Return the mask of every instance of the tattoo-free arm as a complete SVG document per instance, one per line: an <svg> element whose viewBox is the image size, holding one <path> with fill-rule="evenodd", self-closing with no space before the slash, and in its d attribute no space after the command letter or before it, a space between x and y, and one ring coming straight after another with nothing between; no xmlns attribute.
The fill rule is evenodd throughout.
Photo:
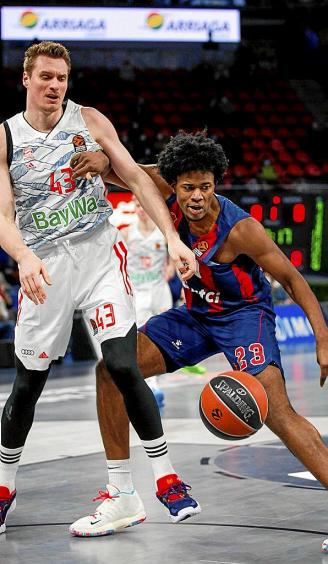
<svg viewBox="0 0 328 564"><path fill-rule="evenodd" d="M45 302L46 295L41 282L41 276L47 284L51 284L51 281L43 263L26 245L15 223L15 210L14 199L7 162L6 137L4 127L2 124L0 127L0 184L1 188L0 211L0 246L18 263L21 286L24 293L36 304Z"/></svg>

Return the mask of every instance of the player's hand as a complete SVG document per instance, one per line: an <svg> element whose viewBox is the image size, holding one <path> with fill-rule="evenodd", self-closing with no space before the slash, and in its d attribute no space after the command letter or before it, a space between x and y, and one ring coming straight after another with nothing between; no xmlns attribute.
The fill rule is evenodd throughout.
<svg viewBox="0 0 328 564"><path fill-rule="evenodd" d="M317 338L316 344L317 360L320 367L321 372L320 377L320 386L323 386L328 376L328 329L327 327L325 334L319 338Z"/></svg>
<svg viewBox="0 0 328 564"><path fill-rule="evenodd" d="M182 280L187 280L191 278L196 273L197 269L197 263L196 258L193 252L182 242L178 236L168 240L168 251L174 263L176 268L180 273Z"/></svg>
<svg viewBox="0 0 328 564"><path fill-rule="evenodd" d="M89 179L94 176L100 175L104 173L108 168L110 162L107 156L101 151L86 151L77 153L71 158L70 165L73 170L73 176L72 174L73 181L79 177L85 177Z"/></svg>
<svg viewBox="0 0 328 564"><path fill-rule="evenodd" d="M27 249L18 259L19 275L22 291L27 297L37 305L39 304L43 304L46 298L46 294L43 287L42 281L49 285L52 283L49 275L42 260L37 257L31 250Z"/></svg>

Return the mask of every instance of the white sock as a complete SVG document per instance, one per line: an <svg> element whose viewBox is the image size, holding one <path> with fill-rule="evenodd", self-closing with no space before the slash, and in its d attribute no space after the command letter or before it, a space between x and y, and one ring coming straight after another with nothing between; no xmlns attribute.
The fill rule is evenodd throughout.
<svg viewBox="0 0 328 564"><path fill-rule="evenodd" d="M23 450L23 446L15 449L10 449L1 445L0 448L0 485L8 487L11 493L15 488L15 481L16 475L18 468L21 455Z"/></svg>
<svg viewBox="0 0 328 564"><path fill-rule="evenodd" d="M164 435L159 438L154 440L147 441L143 440L141 441L147 454L151 461L155 480L156 483L159 478L164 476L176 473L171 463L168 452L167 444Z"/></svg>
<svg viewBox="0 0 328 564"><path fill-rule="evenodd" d="M120 491L125 492L132 492L134 489L131 472L130 463L129 458L124 460L107 460L107 465L109 480L109 484L115 485Z"/></svg>

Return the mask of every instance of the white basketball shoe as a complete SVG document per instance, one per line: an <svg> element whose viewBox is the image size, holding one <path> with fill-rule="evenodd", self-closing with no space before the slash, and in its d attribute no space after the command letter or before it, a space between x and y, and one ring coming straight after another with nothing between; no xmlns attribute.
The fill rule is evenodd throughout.
<svg viewBox="0 0 328 564"><path fill-rule="evenodd" d="M97 536L110 535L122 529L136 525L143 522L146 518L145 510L142 502L137 492L134 490L130 493L120 491L115 485L108 484L106 491L99 491L99 495L92 501L101 500L103 501L97 508L95 513L79 519L70 526L69 531L73 536Z"/></svg>

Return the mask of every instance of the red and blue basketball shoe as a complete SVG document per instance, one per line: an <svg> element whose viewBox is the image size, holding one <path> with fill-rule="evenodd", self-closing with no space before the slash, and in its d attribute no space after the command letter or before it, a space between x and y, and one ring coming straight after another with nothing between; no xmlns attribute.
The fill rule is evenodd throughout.
<svg viewBox="0 0 328 564"><path fill-rule="evenodd" d="M16 505L16 490L13 490L10 494L10 490L6 487L0 485L0 534L5 532L6 528L6 519L8 514L15 509Z"/></svg>
<svg viewBox="0 0 328 564"><path fill-rule="evenodd" d="M170 516L173 523L177 523L201 512L201 508L197 501L192 498L188 493L191 489L191 487L180 480L176 474L172 474L160 478L157 482L157 486L158 490L156 494L160 502L167 507Z"/></svg>

